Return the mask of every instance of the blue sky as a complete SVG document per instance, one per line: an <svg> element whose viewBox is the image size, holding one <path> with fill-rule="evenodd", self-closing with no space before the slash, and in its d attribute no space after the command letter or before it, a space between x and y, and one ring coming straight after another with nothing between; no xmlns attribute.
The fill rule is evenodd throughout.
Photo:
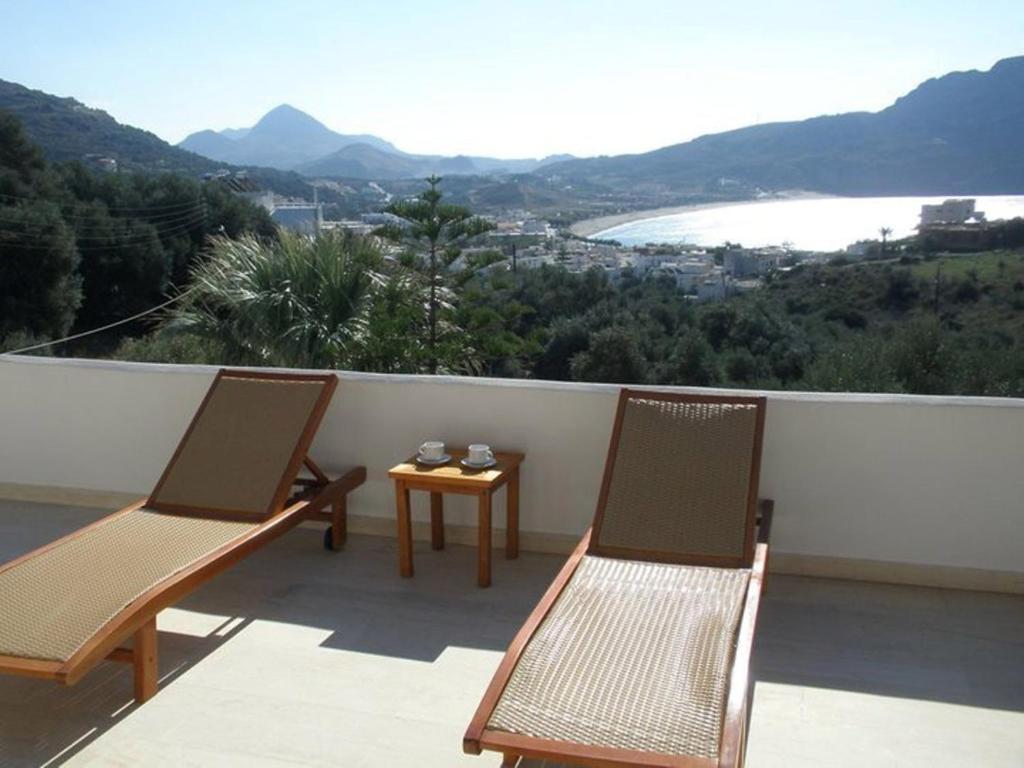
<svg viewBox="0 0 1024 768"><path fill-rule="evenodd" d="M582 155L639 152L742 125L846 111L880 109L924 79L953 70L989 68L997 59L1024 54L1024 2L997 0L983 4L934 2L775 2L756 0L695 4L683 0L575 1L351 0L272 2L221 0L162 2L0 0L0 77L49 92L71 96L175 143L194 130L250 125L270 108L287 101L342 132L373 132L413 152L536 156L563 151Z"/></svg>

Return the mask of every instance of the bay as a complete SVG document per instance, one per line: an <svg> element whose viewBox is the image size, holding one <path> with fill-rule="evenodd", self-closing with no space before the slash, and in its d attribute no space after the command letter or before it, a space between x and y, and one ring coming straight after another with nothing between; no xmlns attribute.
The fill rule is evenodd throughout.
<svg viewBox="0 0 1024 768"><path fill-rule="evenodd" d="M591 237L617 240L626 245L639 245L651 242L682 243L711 247L730 242L749 247L788 245L798 250L837 251L859 240L878 239L880 227L892 228L892 240L914 235L922 204L942 202L951 196L925 197L842 197L774 200L695 208L690 211L629 222L601 231ZM989 220L1024 216L1024 195L1008 196L981 196L963 195L957 197L974 197L977 201L976 209L984 212Z"/></svg>

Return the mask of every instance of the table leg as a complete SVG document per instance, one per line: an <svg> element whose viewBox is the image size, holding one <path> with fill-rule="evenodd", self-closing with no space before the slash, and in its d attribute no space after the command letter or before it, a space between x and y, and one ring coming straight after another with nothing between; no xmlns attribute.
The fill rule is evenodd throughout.
<svg viewBox="0 0 1024 768"><path fill-rule="evenodd" d="M431 541L433 550L440 550L444 549L445 543L444 528L443 505L443 495L439 492L430 492L431 512Z"/></svg>
<svg viewBox="0 0 1024 768"><path fill-rule="evenodd" d="M492 499L490 491L484 491L479 496L479 509L478 576L478 587L489 587L491 583L491 513Z"/></svg>
<svg viewBox="0 0 1024 768"><path fill-rule="evenodd" d="M413 576L413 560L410 502L410 491L400 480L396 485L396 492L399 554L400 576L409 577Z"/></svg>
<svg viewBox="0 0 1024 768"><path fill-rule="evenodd" d="M512 473L507 485L506 496L507 505L506 528L506 559L517 559L519 552L519 471L518 466Z"/></svg>

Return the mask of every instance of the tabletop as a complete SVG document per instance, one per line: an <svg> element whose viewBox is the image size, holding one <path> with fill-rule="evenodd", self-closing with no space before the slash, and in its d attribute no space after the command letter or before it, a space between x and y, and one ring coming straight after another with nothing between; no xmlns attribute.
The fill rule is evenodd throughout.
<svg viewBox="0 0 1024 768"><path fill-rule="evenodd" d="M390 469L388 474L392 479L419 482L425 482L454 486L487 488L499 483L513 470L521 464L525 457L523 453L495 451L494 455L497 463L494 467L484 470L474 470L461 465L460 460L467 455L467 450L451 448L447 451L453 458L448 464L438 467L431 467L418 464L415 455Z"/></svg>

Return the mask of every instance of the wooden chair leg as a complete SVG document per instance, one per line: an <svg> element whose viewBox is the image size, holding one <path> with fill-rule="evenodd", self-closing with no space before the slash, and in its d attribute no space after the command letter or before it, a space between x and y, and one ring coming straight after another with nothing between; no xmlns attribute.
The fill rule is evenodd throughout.
<svg viewBox="0 0 1024 768"><path fill-rule="evenodd" d="M158 687L158 659L156 618L153 617L135 632L132 651L134 672L134 695L137 702L141 704L147 701L157 693Z"/></svg>
<svg viewBox="0 0 1024 768"><path fill-rule="evenodd" d="M515 753L503 753L503 761L500 768L516 768L520 760L521 756Z"/></svg>
<svg viewBox="0 0 1024 768"><path fill-rule="evenodd" d="M343 497L331 505L332 515L331 541L332 549L336 551L342 548L345 544L347 540L347 498Z"/></svg>

